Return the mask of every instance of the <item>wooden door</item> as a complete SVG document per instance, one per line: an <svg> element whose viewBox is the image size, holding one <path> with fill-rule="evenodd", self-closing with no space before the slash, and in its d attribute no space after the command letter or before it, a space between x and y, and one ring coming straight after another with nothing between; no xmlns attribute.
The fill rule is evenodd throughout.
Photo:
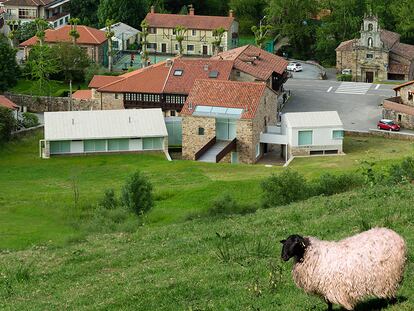
<svg viewBox="0 0 414 311"><path fill-rule="evenodd" d="M366 73L366 82L369 83L373 83L374 79L374 73L369 71L367 72Z"/></svg>
<svg viewBox="0 0 414 311"><path fill-rule="evenodd" d="M203 55L208 55L208 46L204 45L203 46Z"/></svg>
<svg viewBox="0 0 414 311"><path fill-rule="evenodd" d="M166 43L162 43L161 47L161 51L162 53L166 53L167 46Z"/></svg>

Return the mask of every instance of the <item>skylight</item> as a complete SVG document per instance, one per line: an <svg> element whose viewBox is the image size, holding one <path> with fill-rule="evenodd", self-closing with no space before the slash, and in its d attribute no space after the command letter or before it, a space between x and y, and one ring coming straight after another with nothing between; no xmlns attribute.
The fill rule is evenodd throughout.
<svg viewBox="0 0 414 311"><path fill-rule="evenodd" d="M239 108L230 108L224 107L210 106L206 106L198 105L195 109L193 115L206 116L219 117L236 118L240 118L244 110Z"/></svg>
<svg viewBox="0 0 414 311"><path fill-rule="evenodd" d="M183 70L179 69L175 70L173 75L176 76L182 76L183 74Z"/></svg>
<svg viewBox="0 0 414 311"><path fill-rule="evenodd" d="M219 74L220 73L216 70L214 70L209 73L209 78L217 78Z"/></svg>

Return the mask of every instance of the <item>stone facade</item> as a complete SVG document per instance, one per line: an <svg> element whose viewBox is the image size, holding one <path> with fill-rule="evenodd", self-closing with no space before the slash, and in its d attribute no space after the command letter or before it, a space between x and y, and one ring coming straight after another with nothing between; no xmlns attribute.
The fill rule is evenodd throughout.
<svg viewBox="0 0 414 311"><path fill-rule="evenodd" d="M399 96L394 97L390 98L384 100L383 105L383 109L382 114L384 119L391 119L402 127L409 129L414 129L414 81L413 83L403 86L398 89Z"/></svg>
<svg viewBox="0 0 414 311"><path fill-rule="evenodd" d="M237 144L238 162L248 164L254 164L260 159L264 152L264 148L260 141L260 133L266 131L266 126L276 125L277 113L277 94L269 88L266 88L259 105L254 119L241 119L236 121L236 134ZM207 117L183 116L182 127L182 147L183 159L191 160L195 160L195 154L213 138L216 136L216 122L215 118ZM219 162L231 162L231 152ZM204 135L198 135L199 128L204 128ZM256 157L256 147L260 144L260 153Z"/></svg>
<svg viewBox="0 0 414 311"><path fill-rule="evenodd" d="M104 110L124 109L124 107L123 94L119 93L98 93L99 99L100 105L101 103L102 110Z"/></svg>

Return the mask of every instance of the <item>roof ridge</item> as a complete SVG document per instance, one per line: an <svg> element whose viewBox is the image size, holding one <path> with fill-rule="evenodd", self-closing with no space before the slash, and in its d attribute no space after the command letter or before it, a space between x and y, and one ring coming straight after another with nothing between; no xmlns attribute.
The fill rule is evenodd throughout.
<svg viewBox="0 0 414 311"><path fill-rule="evenodd" d="M218 80L203 78L198 78L200 79L195 79L196 82L197 80L204 81L208 81L214 83L218 83L237 84L242 84L247 85L245 84L256 85L262 85L266 86L266 83L263 81L243 81L225 80Z"/></svg>
<svg viewBox="0 0 414 311"><path fill-rule="evenodd" d="M86 29L87 32L92 36L96 43L99 43L99 41L92 33L89 29L89 27L84 25L79 25L79 27L84 27L82 28Z"/></svg>

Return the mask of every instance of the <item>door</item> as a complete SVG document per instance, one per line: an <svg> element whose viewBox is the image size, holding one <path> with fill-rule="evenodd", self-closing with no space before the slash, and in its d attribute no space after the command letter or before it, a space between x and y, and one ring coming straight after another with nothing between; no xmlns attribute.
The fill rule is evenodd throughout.
<svg viewBox="0 0 414 311"><path fill-rule="evenodd" d="M166 53L167 52L166 49L167 51L167 47L166 43L162 43L161 47L161 51L162 53Z"/></svg>
<svg viewBox="0 0 414 311"><path fill-rule="evenodd" d="M208 55L208 46L204 45L203 46L203 55Z"/></svg>
<svg viewBox="0 0 414 311"><path fill-rule="evenodd" d="M237 129L236 120L228 119L216 119L216 139L219 140L232 140L236 138L237 132L236 134Z"/></svg>
<svg viewBox="0 0 414 311"><path fill-rule="evenodd" d="M369 71L367 72L366 73L366 82L369 83L373 83L374 79L374 73Z"/></svg>

